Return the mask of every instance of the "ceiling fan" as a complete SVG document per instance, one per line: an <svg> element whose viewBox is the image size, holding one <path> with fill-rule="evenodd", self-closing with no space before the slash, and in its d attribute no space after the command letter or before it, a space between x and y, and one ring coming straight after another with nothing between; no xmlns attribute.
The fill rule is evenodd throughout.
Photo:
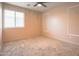
<svg viewBox="0 0 79 59"><path fill-rule="evenodd" d="M38 6L42 6L47 7L44 3L47 3L45 2L37 2L34 6L34 7Z"/></svg>

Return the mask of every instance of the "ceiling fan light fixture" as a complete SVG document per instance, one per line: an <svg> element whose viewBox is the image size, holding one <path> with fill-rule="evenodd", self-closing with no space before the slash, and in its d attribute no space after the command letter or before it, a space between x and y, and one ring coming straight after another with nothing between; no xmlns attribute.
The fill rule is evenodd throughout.
<svg viewBox="0 0 79 59"><path fill-rule="evenodd" d="M37 6L39 7L43 5L39 4Z"/></svg>

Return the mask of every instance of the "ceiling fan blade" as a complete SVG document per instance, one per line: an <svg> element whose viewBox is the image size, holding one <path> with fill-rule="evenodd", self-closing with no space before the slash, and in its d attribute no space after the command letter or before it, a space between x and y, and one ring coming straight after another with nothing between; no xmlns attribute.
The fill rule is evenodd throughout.
<svg viewBox="0 0 79 59"><path fill-rule="evenodd" d="M45 7L48 7L46 5L42 3L41 5Z"/></svg>
<svg viewBox="0 0 79 59"><path fill-rule="evenodd" d="M34 7L38 5L39 4L35 4Z"/></svg>

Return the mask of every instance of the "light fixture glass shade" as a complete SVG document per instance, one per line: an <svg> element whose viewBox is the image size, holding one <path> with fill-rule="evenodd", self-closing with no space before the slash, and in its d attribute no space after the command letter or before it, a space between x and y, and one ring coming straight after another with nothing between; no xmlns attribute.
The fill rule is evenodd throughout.
<svg viewBox="0 0 79 59"><path fill-rule="evenodd" d="M36 6L40 6L39 7L43 5L39 4Z"/></svg>

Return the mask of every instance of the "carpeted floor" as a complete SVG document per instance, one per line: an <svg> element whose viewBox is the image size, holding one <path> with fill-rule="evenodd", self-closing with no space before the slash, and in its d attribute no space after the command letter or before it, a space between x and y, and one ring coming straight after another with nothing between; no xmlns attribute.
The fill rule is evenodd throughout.
<svg viewBox="0 0 79 59"><path fill-rule="evenodd" d="M29 39L21 40L12 42L8 42L4 44L3 49L1 53L2 56L75 56L79 55L79 46L78 46L64 42L58 41L60 40L45 38L47 37L36 37L38 38Z"/></svg>

